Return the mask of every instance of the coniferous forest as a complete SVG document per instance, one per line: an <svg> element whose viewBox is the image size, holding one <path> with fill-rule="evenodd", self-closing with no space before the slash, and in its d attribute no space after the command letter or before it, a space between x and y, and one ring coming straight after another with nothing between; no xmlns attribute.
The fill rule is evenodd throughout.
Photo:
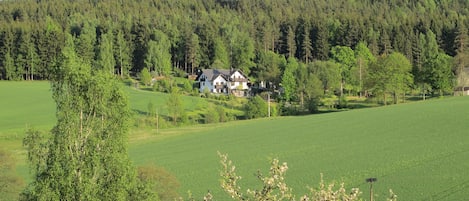
<svg viewBox="0 0 469 201"><path fill-rule="evenodd" d="M290 87L288 83L295 85L293 78L312 80L307 85L322 83L322 91L327 92L360 94L372 91L376 94L398 94L410 88L442 94L451 92L466 79L462 75L468 64L468 53L469 2L465 0L417 0L413 1L403 0L340 0L336 1L316 0L312 1L298 0L207 0L201 1L167 0L112 1L104 0L34 0L5 0L0 3L0 77L4 80L49 80L63 60L61 53L68 34L73 37L75 49L81 60L97 68L108 66L114 67L114 73L121 76L135 75L145 68L157 75L165 76L177 71L193 74L197 68L239 68L254 81L266 81L277 85L282 83L286 94L285 100L296 98L302 101L309 93L299 85ZM396 67L393 62L405 65Z"/></svg>
<svg viewBox="0 0 469 201"><path fill-rule="evenodd" d="M281 115L300 114L318 112L320 104L326 108L347 108L347 97L355 96L376 98L384 104L405 101L407 96L441 96L469 90L469 0L210 0L0 0L0 80L50 80L53 100L57 103L56 111L57 123L48 137L33 129L28 130L23 141L34 180L19 196L21 200L158 200L152 189L151 174L162 174L148 167L137 173L128 156L126 140L132 114L119 79L131 84L136 77L148 88L153 78L171 79L175 76L192 78L201 69L238 69L249 77L251 84L267 83L265 87L257 87L258 93L267 92L269 106L259 95L244 101L242 106L246 113L243 119L270 116L270 99L273 95ZM177 90L160 89L173 87L173 82L160 85L151 89L171 93L168 99L168 120L172 120L174 125L187 120ZM225 171L222 187L234 197L245 200L237 190L237 177L226 155L220 154ZM275 186L284 186L282 196L291 191L287 189L282 176L288 167L277 162L272 163L272 178L257 177L263 181L277 180ZM221 107L207 109L215 116L196 113L195 124L203 115L206 123L226 121L228 113ZM160 118L151 101L148 105L148 119L153 118L155 109L158 129ZM204 95L193 89L193 83L184 79L187 94ZM3 154L3 158L9 159L11 155ZM262 195L252 190L253 196Z"/></svg>

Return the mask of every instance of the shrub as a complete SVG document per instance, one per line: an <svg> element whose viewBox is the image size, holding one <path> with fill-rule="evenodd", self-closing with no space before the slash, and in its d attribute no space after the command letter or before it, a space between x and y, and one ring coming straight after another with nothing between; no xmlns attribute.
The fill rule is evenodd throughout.
<svg viewBox="0 0 469 201"><path fill-rule="evenodd" d="M207 124L211 123L215 123L219 122L219 118L220 118L218 113L215 109L213 105L210 105L207 110L204 116L205 118L204 117L204 122Z"/></svg>
<svg viewBox="0 0 469 201"><path fill-rule="evenodd" d="M339 98L338 105L338 109L347 108L348 106L348 104L346 96L340 96Z"/></svg>
<svg viewBox="0 0 469 201"><path fill-rule="evenodd" d="M147 68L143 68L139 75L141 82L147 86L149 86L151 83L152 76Z"/></svg>
<svg viewBox="0 0 469 201"><path fill-rule="evenodd" d="M215 109L217 114L218 114L219 120L219 122L227 122L228 120L228 118L224 108L222 106L218 105L217 105Z"/></svg>
<svg viewBox="0 0 469 201"><path fill-rule="evenodd" d="M258 118L262 117L266 117L268 112L268 106L266 102L259 96L254 96L256 97L252 97L248 102L245 107L245 117L248 119Z"/></svg>
<svg viewBox="0 0 469 201"><path fill-rule="evenodd" d="M306 103L307 104L306 106L309 112L312 113L316 113L320 110L318 110L318 106L320 101L318 98L310 98L312 99L308 99Z"/></svg>
<svg viewBox="0 0 469 201"><path fill-rule="evenodd" d="M187 79L185 79L182 84L184 85L182 85L183 87L183 91L187 93L191 93L193 90L193 85L191 81Z"/></svg>
<svg viewBox="0 0 469 201"><path fill-rule="evenodd" d="M160 200L164 201L165 200L174 200L180 197L178 196L177 190L180 186L180 184L176 177L165 169L154 165L148 165L144 166L138 167L138 178L142 181L150 183L154 192L156 192Z"/></svg>
<svg viewBox="0 0 469 201"><path fill-rule="evenodd" d="M157 81L158 89L157 91L168 93L170 93L172 90L171 83L169 79L162 79Z"/></svg>
<svg viewBox="0 0 469 201"><path fill-rule="evenodd" d="M16 160L11 153L4 150L0 150L0 196L1 194L0 200L17 200L19 194L21 190L24 186L24 182L21 177L16 174Z"/></svg>

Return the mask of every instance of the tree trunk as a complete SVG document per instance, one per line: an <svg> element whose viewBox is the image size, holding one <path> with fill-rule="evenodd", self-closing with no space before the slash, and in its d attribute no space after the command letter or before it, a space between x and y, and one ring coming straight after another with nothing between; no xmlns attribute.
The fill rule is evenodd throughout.
<svg viewBox="0 0 469 201"><path fill-rule="evenodd" d="M386 94L385 92L383 95L383 99L384 105L387 105Z"/></svg>

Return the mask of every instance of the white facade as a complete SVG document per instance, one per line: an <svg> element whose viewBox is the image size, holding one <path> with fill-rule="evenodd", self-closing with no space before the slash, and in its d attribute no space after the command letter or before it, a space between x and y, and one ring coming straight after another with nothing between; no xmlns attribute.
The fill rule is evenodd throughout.
<svg viewBox="0 0 469 201"><path fill-rule="evenodd" d="M199 83L199 92L203 93L203 92L208 90L209 92L217 94L226 94L230 93L237 96L245 96L247 95L246 91L249 90L248 82L248 78L239 71L238 70L234 71L226 70L204 69L197 79Z"/></svg>
<svg viewBox="0 0 469 201"><path fill-rule="evenodd" d="M204 75L203 76L202 74L201 79L199 79L200 86L199 88L199 92L203 93L204 91L208 89L209 92L214 93L227 93L226 86L227 81L220 75L216 77L213 81L209 79Z"/></svg>
<svg viewBox="0 0 469 201"><path fill-rule="evenodd" d="M245 90L249 89L249 86L247 84L247 78L238 71L235 71L230 77L230 81L228 87L232 90Z"/></svg>

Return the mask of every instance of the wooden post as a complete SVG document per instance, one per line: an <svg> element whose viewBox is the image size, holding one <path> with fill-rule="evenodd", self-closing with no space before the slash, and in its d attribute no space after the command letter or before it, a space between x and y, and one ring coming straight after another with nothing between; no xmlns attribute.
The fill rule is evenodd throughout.
<svg viewBox="0 0 469 201"><path fill-rule="evenodd" d="M268 94L268 116L270 119L271 114L270 103L270 92L266 93Z"/></svg>
<svg viewBox="0 0 469 201"><path fill-rule="evenodd" d="M157 126L156 124L157 127L156 130L157 128L156 132L158 135L159 131L159 120L158 109L156 112L156 122Z"/></svg>
<svg viewBox="0 0 469 201"><path fill-rule="evenodd" d="M373 201L373 187L372 183L377 181L377 178L368 178L367 177L366 182L370 183L370 201Z"/></svg>

